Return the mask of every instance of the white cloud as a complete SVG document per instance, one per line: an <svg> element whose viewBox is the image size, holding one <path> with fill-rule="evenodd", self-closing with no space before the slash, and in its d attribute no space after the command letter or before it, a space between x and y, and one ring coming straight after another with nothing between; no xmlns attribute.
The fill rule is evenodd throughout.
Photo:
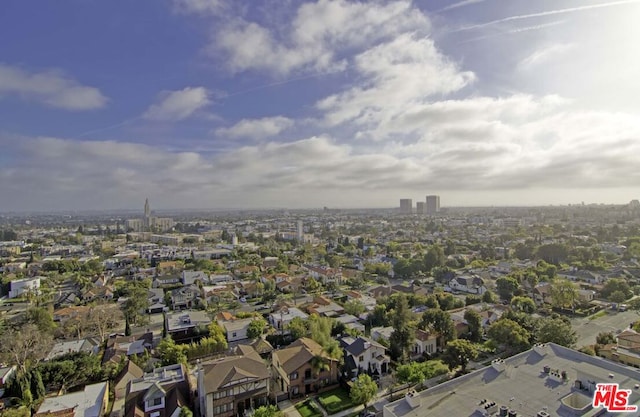
<svg viewBox="0 0 640 417"><path fill-rule="evenodd" d="M189 13L205 15L219 15L229 10L229 4L224 0L174 0L173 2L176 11L180 13Z"/></svg>
<svg viewBox="0 0 640 417"><path fill-rule="evenodd" d="M38 102L53 107L68 110L90 110L104 107L109 100L96 88L83 85L56 70L49 70L37 73L33 73L21 68L0 63L0 98L4 95L16 95L26 100Z"/></svg>
<svg viewBox="0 0 640 417"><path fill-rule="evenodd" d="M601 190L601 196L614 196L617 189L632 192L640 181L637 167L640 161L640 118L631 114L573 110L567 103L553 97L516 96L503 99L480 97L473 99L435 103L408 117L404 122L413 123L425 117L425 126L434 125L434 129L425 129L416 142L388 141L369 148L340 142L326 135L314 136L286 143L266 142L207 155L194 152L171 152L155 146L107 141L78 141L55 138L20 138L0 136L0 146L15 157L0 167L0 194L14 196L0 202L0 209L26 209L46 201L39 208L69 207L69 201L77 202L78 208L132 206L143 192L163 207L227 207L394 206L399 195L420 196L431 190L471 195L502 196L511 204L519 203L535 190L540 203L558 202L564 196ZM557 196L550 202L547 194Z"/></svg>
<svg viewBox="0 0 640 417"><path fill-rule="evenodd" d="M314 3L306 3L300 6L290 23L286 23L278 30L271 30L255 22L238 19L226 24L219 22L210 49L211 54L217 54L221 51L228 55L228 65L232 71L237 72L254 69L267 70L279 75L284 75L297 70L323 71L345 68L345 61L339 57L340 51L348 51L354 48L361 48L408 31L428 33L430 26L428 18L407 0L397 0L385 4L378 2L351 2L344 0L319 0Z"/></svg>
<svg viewBox="0 0 640 417"><path fill-rule="evenodd" d="M199 110L210 104L209 93L204 87L187 87L183 89L175 91L167 91L160 94L158 103L154 104L144 113L143 117L150 120L165 121L178 121L183 120L191 116Z"/></svg>
<svg viewBox="0 0 640 417"><path fill-rule="evenodd" d="M378 129L409 112L436 95L445 95L459 90L473 81L475 77L473 73L461 71L437 50L432 40L409 34L403 34L389 42L378 45L358 55L355 59L355 66L362 79L361 85L327 97L316 104L317 108L325 113L325 121L331 126L349 122L366 131L360 134L375 139L383 138Z"/></svg>
<svg viewBox="0 0 640 417"><path fill-rule="evenodd" d="M565 43L563 44L555 44L540 48L539 48L519 62L518 67L521 70L528 70L562 54L574 47L574 44Z"/></svg>
<svg viewBox="0 0 640 417"><path fill-rule="evenodd" d="M215 131L216 135L222 137L238 138L263 139L269 137L275 136L288 129L294 125L294 121L288 118L281 116L269 117L258 119L243 119L231 127L225 128L220 128Z"/></svg>

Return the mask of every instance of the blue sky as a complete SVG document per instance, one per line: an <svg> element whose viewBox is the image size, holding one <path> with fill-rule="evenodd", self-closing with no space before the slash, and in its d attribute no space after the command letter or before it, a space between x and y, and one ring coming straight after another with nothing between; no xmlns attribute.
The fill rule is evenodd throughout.
<svg viewBox="0 0 640 417"><path fill-rule="evenodd" d="M390 1L200 0L71 0L65 1L5 0L0 7L0 196L0 210L118 209L138 207L147 195L157 208L392 207L403 197L423 200L426 194L440 194L443 205L509 205L589 202L624 203L640 196L640 82L640 62L636 43L640 36L640 0L394 0Z"/></svg>

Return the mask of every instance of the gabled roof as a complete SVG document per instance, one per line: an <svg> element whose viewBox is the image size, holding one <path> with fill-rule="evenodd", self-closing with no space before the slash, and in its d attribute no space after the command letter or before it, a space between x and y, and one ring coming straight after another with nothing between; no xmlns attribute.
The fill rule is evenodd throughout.
<svg viewBox="0 0 640 417"><path fill-rule="evenodd" d="M166 392L158 382L156 381L146 392L143 398L144 401L148 401L151 399L158 398L162 398L166 396Z"/></svg>
<svg viewBox="0 0 640 417"><path fill-rule="evenodd" d="M236 349L236 355L226 357L202 364L202 371L204 374L204 385L205 393L210 393L215 392L226 385L231 384L235 381L247 380L261 380L269 377L269 372L265 363L255 350L251 346L245 345L239 345Z"/></svg>
<svg viewBox="0 0 640 417"><path fill-rule="evenodd" d="M373 347L380 348L384 350L384 346L374 341L367 338L362 337L358 337L349 345L345 349L348 353L354 356L359 356L368 350Z"/></svg>
<svg viewBox="0 0 640 417"><path fill-rule="evenodd" d="M319 356L329 359L329 357L323 349L321 345L311 339L303 337L294 342L286 348L280 350L274 351L273 355L279 365L283 368L286 373L291 373L296 370L309 361L314 357Z"/></svg>
<svg viewBox="0 0 640 417"><path fill-rule="evenodd" d="M118 382L127 375L131 375L134 378L142 378L144 375L144 371L132 361L128 360L126 364L116 378L115 381Z"/></svg>

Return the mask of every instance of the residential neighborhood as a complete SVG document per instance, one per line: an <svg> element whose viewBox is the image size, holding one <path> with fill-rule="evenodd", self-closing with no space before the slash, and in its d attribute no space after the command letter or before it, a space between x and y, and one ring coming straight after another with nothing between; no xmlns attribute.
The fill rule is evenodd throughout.
<svg viewBox="0 0 640 417"><path fill-rule="evenodd" d="M111 416L180 417L249 416L261 412L281 412L290 417L405 415L432 401L445 401L441 395L452 385L459 394L469 389L480 376L496 372L507 378L530 357L555 366L576 389L562 388L563 399L547 407L548 415L560 415L593 392L595 382L584 375L629 375L632 402L640 399L631 381L640 381L640 211L634 205L539 208L443 209L434 215L385 211L267 212L251 216L183 214L172 222L128 225L116 217L56 218L2 217L0 325L0 409L3 416ZM504 404L503 382L485 382L484 392L491 404L487 416L504 405L516 414L531 415L523 403ZM452 408L435 406L429 415L472 415L474 407L460 404ZM146 231L163 223L162 236ZM542 389L531 380L531 390Z"/></svg>

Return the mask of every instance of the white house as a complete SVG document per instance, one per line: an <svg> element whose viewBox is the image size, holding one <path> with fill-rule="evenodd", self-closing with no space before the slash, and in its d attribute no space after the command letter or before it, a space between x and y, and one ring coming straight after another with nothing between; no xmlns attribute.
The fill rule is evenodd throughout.
<svg viewBox="0 0 640 417"><path fill-rule="evenodd" d="M457 291L480 295L484 294L487 290L483 279L477 276L457 276L449 281L449 286L452 290Z"/></svg>
<svg viewBox="0 0 640 417"><path fill-rule="evenodd" d="M425 331L418 328L415 333L415 342L411 353L413 358L421 356L426 353L427 354L432 354L437 352L440 350L438 344L439 334Z"/></svg>
<svg viewBox="0 0 640 417"><path fill-rule="evenodd" d="M219 324L225 331L228 342L233 342L246 339L248 338L247 333L250 323L255 319L251 318L246 319L226 320L222 320L218 322Z"/></svg>
<svg viewBox="0 0 640 417"><path fill-rule="evenodd" d="M35 277L33 278L27 278L11 281L10 284L9 298L16 298L21 296L30 291L38 294L41 283L41 277Z"/></svg>
<svg viewBox="0 0 640 417"><path fill-rule="evenodd" d="M308 315L297 308L293 307L285 307L276 312L270 314L269 319L270 324L275 328L286 333L286 329L289 323L296 317L298 317L304 320L308 319Z"/></svg>
<svg viewBox="0 0 640 417"><path fill-rule="evenodd" d="M389 369L390 358L386 355L384 346L370 339L363 337L354 338L352 337L343 337L340 342L345 351L345 366L352 371L353 376L363 372L381 375L386 373Z"/></svg>

